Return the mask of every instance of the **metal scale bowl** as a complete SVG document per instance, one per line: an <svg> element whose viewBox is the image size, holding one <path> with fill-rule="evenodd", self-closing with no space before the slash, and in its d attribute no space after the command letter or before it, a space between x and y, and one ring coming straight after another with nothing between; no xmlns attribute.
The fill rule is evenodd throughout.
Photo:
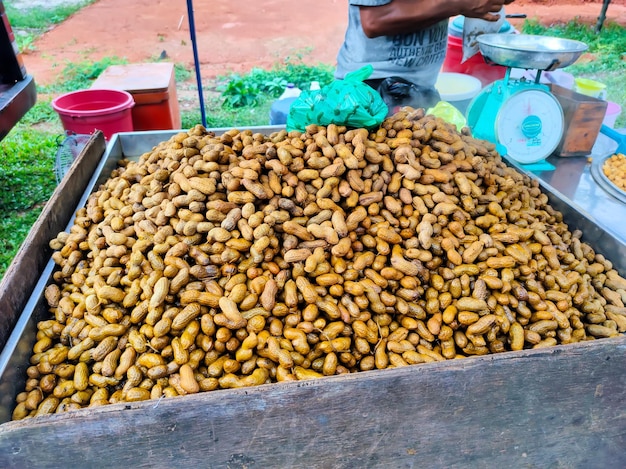
<svg viewBox="0 0 626 469"><path fill-rule="evenodd" d="M467 111L467 123L474 137L491 141L504 147L506 155L519 163L528 164L540 161L548 157L557 147L563 135L565 125L563 111L559 102L551 93L547 85L540 83L541 72L565 67L575 62L581 54L587 50L587 45L579 41L546 36L519 34L483 34L477 38L481 53L487 62L502 65L508 68L504 78L496 81L486 87L472 100ZM514 79L509 76L512 68L537 70L535 80Z"/></svg>

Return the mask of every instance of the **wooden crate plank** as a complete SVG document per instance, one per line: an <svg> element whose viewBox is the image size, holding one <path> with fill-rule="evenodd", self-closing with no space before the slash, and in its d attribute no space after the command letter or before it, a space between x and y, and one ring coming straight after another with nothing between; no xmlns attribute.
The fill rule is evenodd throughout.
<svg viewBox="0 0 626 469"><path fill-rule="evenodd" d="M3 349L14 326L52 253L48 243L59 232L65 229L76 209L76 204L83 194L106 148L104 136L99 130L90 139L77 159L51 196L4 275L0 287L0 350Z"/></svg>
<svg viewBox="0 0 626 469"><path fill-rule="evenodd" d="M550 86L552 93L559 102L563 110L565 126L563 136L555 152L556 155L564 157L579 156L585 156L589 155L598 136L607 107L606 101L587 96L554 84Z"/></svg>
<svg viewBox="0 0 626 469"><path fill-rule="evenodd" d="M71 467L79 461L85 467L129 467L140 468L193 467L222 468L333 468L494 467L589 468L626 467L626 343L623 337L579 344L341 376L303 382L283 383L130 404L118 404L0 425L0 468L38 468Z"/></svg>

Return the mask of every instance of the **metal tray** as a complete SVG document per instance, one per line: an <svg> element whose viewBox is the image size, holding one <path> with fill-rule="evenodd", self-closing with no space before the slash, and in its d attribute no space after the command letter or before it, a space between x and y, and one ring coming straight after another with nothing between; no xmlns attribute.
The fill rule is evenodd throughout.
<svg viewBox="0 0 626 469"><path fill-rule="evenodd" d="M26 370L35 339L37 322L49 316L43 293L55 267L54 262L50 259L42 273L5 347L0 354L0 424L10 420L17 393L23 389ZM626 243L599 224L594 218L544 181L538 179L543 191L547 194L552 207L562 213L564 220L572 230L579 229L583 232L583 240L589 243L597 252L602 254L613 262L614 266L622 275L626 274ZM113 136L107 147L97 168L90 180L84 193L76 205L76 209L84 206L90 194L107 179L121 158L135 159L161 142L168 139L180 131L153 131L120 133ZM282 129L282 125L265 127L241 127L267 134ZM506 162L532 177L536 178L524 168L512 162ZM212 129L218 134L231 128ZM73 223L73 217L68 224L68 229ZM512 354L519 352L506 352Z"/></svg>
<svg viewBox="0 0 626 469"><path fill-rule="evenodd" d="M593 177L597 184L613 197L626 204L626 192L613 183L603 172L603 167L605 163L613 154L609 154L602 157L593 159L590 170Z"/></svg>

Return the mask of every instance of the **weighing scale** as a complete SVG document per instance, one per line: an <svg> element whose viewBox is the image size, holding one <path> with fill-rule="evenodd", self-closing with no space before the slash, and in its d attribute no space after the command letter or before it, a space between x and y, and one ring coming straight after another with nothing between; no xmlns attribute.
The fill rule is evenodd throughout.
<svg viewBox="0 0 626 469"><path fill-rule="evenodd" d="M545 159L555 150L563 137L565 122L562 107L547 85L540 83L541 71L550 71L570 65L587 49L587 45L578 41L546 36L519 34L496 34L478 35L479 48L486 62L506 66L507 70L504 78L496 81L484 88L469 104L467 112L467 123L474 137L497 143L502 149L501 153L522 164L531 164ZM523 78L514 79L510 76L512 68L537 70L534 81Z"/></svg>

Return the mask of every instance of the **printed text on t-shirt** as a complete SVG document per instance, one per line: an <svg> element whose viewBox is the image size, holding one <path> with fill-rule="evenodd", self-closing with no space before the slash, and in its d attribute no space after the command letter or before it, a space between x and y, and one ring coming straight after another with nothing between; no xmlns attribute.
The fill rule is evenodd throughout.
<svg viewBox="0 0 626 469"><path fill-rule="evenodd" d="M393 37L393 47L390 51L389 60L399 66L409 68L430 65L442 61L445 56L447 41L447 24L441 23L429 29L410 34L397 35Z"/></svg>

